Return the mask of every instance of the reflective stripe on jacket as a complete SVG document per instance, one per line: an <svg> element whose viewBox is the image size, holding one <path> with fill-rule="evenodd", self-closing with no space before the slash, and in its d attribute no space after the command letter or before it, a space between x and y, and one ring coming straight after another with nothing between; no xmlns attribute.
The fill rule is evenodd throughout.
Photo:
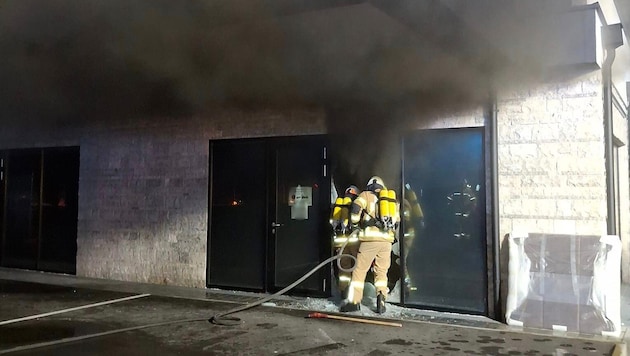
<svg viewBox="0 0 630 356"><path fill-rule="evenodd" d="M335 237L334 235L333 246L336 247L340 247L347 242L349 244L357 243L360 239L355 235L350 236L346 235L336 235Z"/></svg>

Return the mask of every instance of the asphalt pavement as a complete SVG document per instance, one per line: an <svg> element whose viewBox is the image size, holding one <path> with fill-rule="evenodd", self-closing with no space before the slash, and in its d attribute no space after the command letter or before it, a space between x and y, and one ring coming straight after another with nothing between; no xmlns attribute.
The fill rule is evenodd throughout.
<svg viewBox="0 0 630 356"><path fill-rule="evenodd" d="M0 354L25 355L374 355L624 355L630 308L630 287L622 286L622 332L620 337L609 337L513 327L484 317L404 308L390 304L386 313L380 316L364 306L361 312L342 314L336 313L337 305L331 300L280 296L260 305L230 314L236 321L218 317L219 325L209 322L209 318L259 302L263 296L250 293L112 281L29 271L0 268ZM314 312L322 312L335 318L355 318L350 320L307 317Z"/></svg>

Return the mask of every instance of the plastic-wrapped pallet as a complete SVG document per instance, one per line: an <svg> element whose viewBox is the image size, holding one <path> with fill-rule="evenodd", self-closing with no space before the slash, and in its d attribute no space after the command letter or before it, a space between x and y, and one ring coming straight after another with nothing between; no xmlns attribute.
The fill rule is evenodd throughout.
<svg viewBox="0 0 630 356"><path fill-rule="evenodd" d="M509 275L506 320L509 325L613 336L619 336L621 331L620 312L620 278L621 244L617 236L568 235L533 233L511 233L509 239Z"/></svg>

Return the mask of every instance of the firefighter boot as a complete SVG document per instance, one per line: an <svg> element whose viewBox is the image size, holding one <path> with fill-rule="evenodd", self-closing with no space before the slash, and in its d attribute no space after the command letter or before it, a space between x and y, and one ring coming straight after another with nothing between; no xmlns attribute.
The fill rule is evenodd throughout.
<svg viewBox="0 0 630 356"><path fill-rule="evenodd" d="M350 312L359 311L360 309L360 305L359 303L355 303L349 302L342 306L341 305L340 312L346 313L344 312Z"/></svg>
<svg viewBox="0 0 630 356"><path fill-rule="evenodd" d="M378 296L377 294L376 308L376 312L380 314L385 313L386 309L385 304L385 297L382 292L379 292Z"/></svg>

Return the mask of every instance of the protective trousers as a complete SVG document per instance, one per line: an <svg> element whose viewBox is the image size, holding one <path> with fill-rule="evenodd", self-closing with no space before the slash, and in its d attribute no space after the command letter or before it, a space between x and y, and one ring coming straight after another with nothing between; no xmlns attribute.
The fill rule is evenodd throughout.
<svg viewBox="0 0 630 356"><path fill-rule="evenodd" d="M345 299L346 292L351 282L352 271L347 272L340 270L338 272L338 286L339 290ZM351 255L356 257L358 252L359 242L355 241L346 245L342 253L345 254ZM344 257L338 262L342 269L350 270L355 263L352 259L348 257Z"/></svg>
<svg viewBox="0 0 630 356"><path fill-rule="evenodd" d="M348 298L351 303L357 304L361 302L363 296L364 282L367 273L370 268L373 260L375 262L374 267L375 286L377 293L380 292L386 297L388 293L387 284L387 274L391 261L391 256L392 243L387 241L361 241L357 257L357 265L352 274L352 276Z"/></svg>

